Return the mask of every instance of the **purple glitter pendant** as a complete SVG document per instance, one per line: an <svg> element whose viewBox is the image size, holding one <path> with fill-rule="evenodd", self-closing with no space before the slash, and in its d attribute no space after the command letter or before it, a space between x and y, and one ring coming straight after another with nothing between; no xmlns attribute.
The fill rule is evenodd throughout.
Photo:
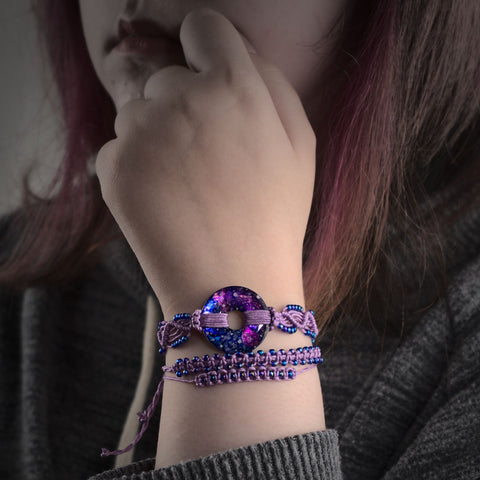
<svg viewBox="0 0 480 480"><path fill-rule="evenodd" d="M264 339L268 331L268 324L257 324L255 325L246 325L240 329L203 327L203 332L208 340L218 349L230 354L239 353L249 353L259 345ZM235 286L229 286L221 289L212 294L203 307L202 314L213 313L227 313L234 310L242 312L253 310L267 310L267 306L261 297L253 291L245 287Z"/></svg>

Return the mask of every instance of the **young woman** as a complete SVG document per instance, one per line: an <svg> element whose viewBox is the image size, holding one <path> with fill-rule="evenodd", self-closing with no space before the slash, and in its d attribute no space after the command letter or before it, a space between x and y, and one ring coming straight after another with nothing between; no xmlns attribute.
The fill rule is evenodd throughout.
<svg viewBox="0 0 480 480"><path fill-rule="evenodd" d="M1 316L2 478L173 478L373 479L378 478L478 478L480 471L480 381L479 196L478 191L480 6L471 1L391 1L345 2L330 0L211 1L198 5L188 1L50 0L34 4L62 103L67 142L64 159L48 198L26 198L24 206L2 222ZM249 355L255 372L231 364L222 385L223 369L204 367L208 388L190 384L192 359L224 362L239 351ZM230 287L223 310L208 310L214 292ZM217 329L221 312L239 307L246 319L230 314L230 328ZM227 350L226 337L235 339L244 350ZM175 377L161 368L177 364L183 365ZM188 341L172 342L185 325Z"/></svg>

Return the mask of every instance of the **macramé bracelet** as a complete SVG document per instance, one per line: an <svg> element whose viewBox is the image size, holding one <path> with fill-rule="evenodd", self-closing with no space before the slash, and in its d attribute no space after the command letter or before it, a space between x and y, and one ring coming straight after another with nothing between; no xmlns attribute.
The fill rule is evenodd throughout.
<svg viewBox="0 0 480 480"><path fill-rule="evenodd" d="M313 343L318 333L313 311L309 310L304 312L302 306L291 304L287 305L280 314L271 307L267 307L259 295L246 287L226 287L212 294L202 309L196 310L193 314L183 313L175 315L172 321L160 321L157 337L160 345L160 353L164 353L168 347L176 348L187 341L192 331L196 330L203 334L215 347L227 353L250 352L264 340L268 332L276 327L287 333L293 334L299 329L306 335L311 337ZM228 327L228 312L234 310L242 312L245 318L245 325L240 329L234 330Z"/></svg>
<svg viewBox="0 0 480 480"><path fill-rule="evenodd" d="M159 383L151 403L144 411L137 414L142 427L133 442L121 450L110 451L103 448L100 456L118 455L128 452L139 442L147 428L160 398L165 379L192 383L199 387L206 387L229 383L241 383L251 381L286 381L295 379L297 374L303 373L315 367L324 361L319 347L309 346L294 349L276 351L272 349L266 353L261 350L252 352L265 338L268 332L274 328L278 328L287 333L294 333L298 329L311 338L313 343L318 332L313 311L304 312L302 306L289 304L279 313L272 308L267 308L260 296L245 287L226 287L212 294L201 310L197 310L192 314L177 314L171 322L160 321L157 336L160 346L159 353L165 353L168 347L175 348L187 341L193 329L202 332L211 343L226 354L179 359L170 367L164 366L162 371L175 373L175 377L164 375ZM234 310L242 311L246 320L243 328L235 330L228 327L227 313ZM310 366L297 372L295 368L298 364ZM180 378L195 374L195 379Z"/></svg>

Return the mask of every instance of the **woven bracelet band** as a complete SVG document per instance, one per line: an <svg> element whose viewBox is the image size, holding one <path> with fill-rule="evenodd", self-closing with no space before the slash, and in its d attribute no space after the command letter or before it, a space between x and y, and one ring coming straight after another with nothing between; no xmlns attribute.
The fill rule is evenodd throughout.
<svg viewBox="0 0 480 480"><path fill-rule="evenodd" d="M274 308L267 307L259 295L247 288L231 286L217 291L209 298L202 309L195 310L192 314L186 313L176 314L172 321L163 321L159 323L157 336L160 347L159 352L164 354L168 348L175 348L188 341L193 330L203 333L208 340L217 348L225 353L250 352L264 340L268 332L274 328L278 328L287 333L292 334L299 330L311 338L313 344L318 332L313 310L304 311L300 305L289 304L280 312L276 312ZM241 311L245 318L245 325L239 329L231 329L228 324L228 315L230 311Z"/></svg>

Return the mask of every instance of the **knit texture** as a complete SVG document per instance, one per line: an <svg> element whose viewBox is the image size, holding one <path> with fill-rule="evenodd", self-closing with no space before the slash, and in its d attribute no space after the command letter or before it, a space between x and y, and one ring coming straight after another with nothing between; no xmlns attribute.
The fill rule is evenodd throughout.
<svg viewBox="0 0 480 480"><path fill-rule="evenodd" d="M0 290L0 478L9 480L92 479L298 479L480 479L480 225L478 212L465 218L454 229L450 245L454 246L456 262L451 265L447 295L426 311L412 330L403 339L377 334L371 327L357 325L354 319L346 318L334 328L341 332L333 342L333 328L319 342L326 362L319 367L328 430L285 438L223 452L154 471L154 461L160 410L159 406L149 429L135 451L134 464L113 471L113 458L100 458L100 447L117 447L139 374L146 300L149 289L132 254L122 242L109 245L102 260L83 280L64 288L33 288L21 293ZM158 382L164 357L158 354L149 393L151 398Z"/></svg>

